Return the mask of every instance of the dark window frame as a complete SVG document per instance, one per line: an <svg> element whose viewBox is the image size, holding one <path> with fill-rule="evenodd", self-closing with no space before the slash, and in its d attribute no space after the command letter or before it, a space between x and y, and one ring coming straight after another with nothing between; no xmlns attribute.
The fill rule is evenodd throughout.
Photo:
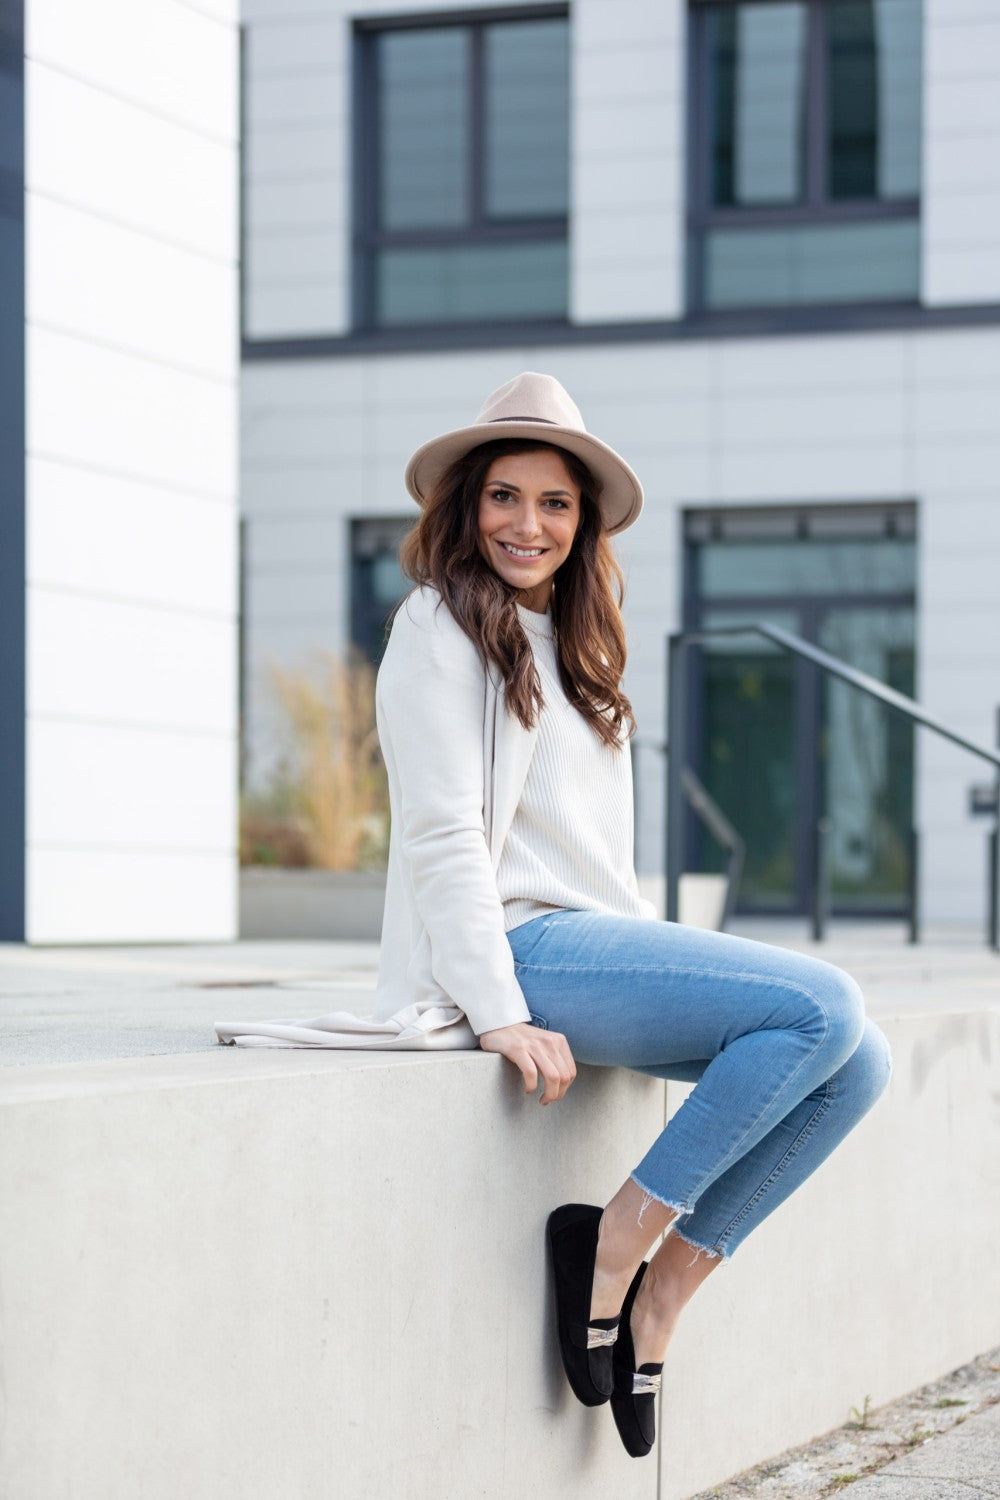
<svg viewBox="0 0 1000 1500"><path fill-rule="evenodd" d="M527 322L539 328L566 326L568 318L482 318L399 324L381 323L376 320L374 260L379 250L520 243L561 238L568 242L569 214L519 220L489 221L485 214L484 125L486 102L484 85L484 28L497 23L559 19L570 20L568 3L542 3L531 5L496 6L486 9L461 9L357 19L353 24L353 217L351 241L352 328L359 334L410 332L425 334L469 327L502 329L516 321L521 327ZM470 133L465 164L469 174L471 217L467 226L384 232L378 225L378 102L375 75L375 38L389 32L459 27L469 29L471 45L468 80Z"/></svg>
<svg viewBox="0 0 1000 1500"><path fill-rule="evenodd" d="M775 0L690 0L688 11L690 25L688 61L688 144L687 304L689 317L714 317L741 313L743 308L713 309L706 301L705 271L707 234L712 230L731 228L745 229L804 226L831 226L920 218L920 195L896 199L830 198L826 185L827 145L826 127L829 81L826 16L832 0L776 0L781 3L804 5L806 13L806 55L804 85L803 202L759 207L715 206L711 203L711 158L712 84L707 37L707 17L714 11L771 3ZM908 299L857 299L829 304L834 307L918 306L918 296ZM818 301L810 304L750 304L747 309L778 314L827 305Z"/></svg>

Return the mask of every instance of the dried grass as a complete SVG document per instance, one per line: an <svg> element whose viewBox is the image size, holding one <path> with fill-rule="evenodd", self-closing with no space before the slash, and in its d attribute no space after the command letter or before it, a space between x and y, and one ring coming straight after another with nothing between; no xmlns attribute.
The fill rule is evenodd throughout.
<svg viewBox="0 0 1000 1500"><path fill-rule="evenodd" d="M386 780L375 728L373 668L355 653L346 661L331 652L320 652L299 668L270 667L270 684L281 715L286 751L265 792L245 796L241 810L241 862L346 870L377 868L384 865L388 831L388 802Z"/></svg>

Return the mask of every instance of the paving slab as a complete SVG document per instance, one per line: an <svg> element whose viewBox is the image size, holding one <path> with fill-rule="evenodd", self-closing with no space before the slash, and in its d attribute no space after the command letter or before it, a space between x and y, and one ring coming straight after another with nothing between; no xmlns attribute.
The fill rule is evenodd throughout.
<svg viewBox="0 0 1000 1500"><path fill-rule="evenodd" d="M945 1433L928 1440L879 1471L847 1486L852 1500L969 1500L970 1496L1000 1497L1000 1403L971 1416Z"/></svg>

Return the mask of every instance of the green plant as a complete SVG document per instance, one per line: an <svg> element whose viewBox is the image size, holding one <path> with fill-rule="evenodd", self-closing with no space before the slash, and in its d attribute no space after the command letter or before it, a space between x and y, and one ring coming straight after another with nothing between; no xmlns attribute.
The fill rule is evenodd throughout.
<svg viewBox="0 0 1000 1500"><path fill-rule="evenodd" d="M269 681L279 714L283 752L264 787L247 793L241 803L240 863L350 870L384 865L388 833L387 786L376 733L374 705L374 671L357 654L344 661L331 652L321 652L295 669L272 664Z"/></svg>
<svg viewBox="0 0 1000 1500"><path fill-rule="evenodd" d="M858 1473L846 1471L833 1476L830 1481L828 1486L829 1490L834 1491L841 1489L854 1482L861 1477Z"/></svg>
<svg viewBox="0 0 1000 1500"><path fill-rule="evenodd" d="M872 1407L870 1394L866 1394L861 1408L850 1407L850 1419L846 1425L861 1430L869 1430L871 1426Z"/></svg>
<svg viewBox="0 0 1000 1500"><path fill-rule="evenodd" d="M933 1403L934 1407L938 1409L963 1406L969 1404L965 1400L956 1398L942 1397Z"/></svg>

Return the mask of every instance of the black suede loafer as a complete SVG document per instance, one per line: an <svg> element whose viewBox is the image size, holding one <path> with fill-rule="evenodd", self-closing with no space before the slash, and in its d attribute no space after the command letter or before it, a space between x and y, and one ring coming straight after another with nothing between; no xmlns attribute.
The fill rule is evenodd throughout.
<svg viewBox="0 0 1000 1500"><path fill-rule="evenodd" d="M610 1398L613 1387L612 1355L619 1322L619 1318L591 1319L590 1314L594 1268L602 1209L591 1205L566 1204L553 1211L547 1222L547 1237L555 1288L558 1334L563 1366L573 1392L587 1407L601 1405Z"/></svg>
<svg viewBox="0 0 1000 1500"><path fill-rule="evenodd" d="M663 1364L645 1363L636 1370L635 1353L630 1324L632 1306L646 1270L645 1261L639 1268L626 1296L622 1309L619 1336L613 1352L614 1389L611 1399L612 1414L624 1447L631 1457L645 1457L654 1445L656 1433L655 1413L662 1372Z"/></svg>

